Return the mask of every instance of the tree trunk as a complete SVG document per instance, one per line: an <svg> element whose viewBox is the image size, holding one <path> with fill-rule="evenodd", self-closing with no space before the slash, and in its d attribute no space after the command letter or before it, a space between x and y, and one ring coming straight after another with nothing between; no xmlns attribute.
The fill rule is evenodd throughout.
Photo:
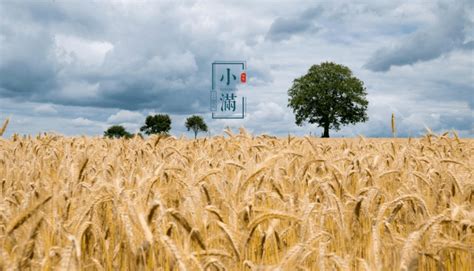
<svg viewBox="0 0 474 271"><path fill-rule="evenodd" d="M198 131L196 129L194 132L195 136L195 140L197 137L197 135Z"/></svg>
<svg viewBox="0 0 474 271"><path fill-rule="evenodd" d="M324 132L322 136L322 138L329 138L329 124L325 124L324 127Z"/></svg>

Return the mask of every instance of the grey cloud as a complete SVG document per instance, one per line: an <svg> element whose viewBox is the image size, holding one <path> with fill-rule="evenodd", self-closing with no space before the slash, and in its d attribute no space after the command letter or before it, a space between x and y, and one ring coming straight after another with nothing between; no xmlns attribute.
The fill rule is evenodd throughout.
<svg viewBox="0 0 474 271"><path fill-rule="evenodd" d="M467 103L469 109L474 111L474 86L457 82L452 82L445 80L435 80L433 88L419 93L418 99L424 99L437 101L450 102L455 101L463 103Z"/></svg>
<svg viewBox="0 0 474 271"><path fill-rule="evenodd" d="M85 4L75 0L69 1L27 0L23 1L5 0L0 3L2 10L3 22L9 21L19 25L13 30L23 30L21 31L14 31L19 34L28 29L22 29L22 27L28 27L35 26L39 28L59 30L71 34L76 34L89 37L99 37L104 34L106 21L107 21L109 14L108 10L109 8L106 4L99 1L89 1Z"/></svg>
<svg viewBox="0 0 474 271"><path fill-rule="evenodd" d="M474 48L474 41L470 41L468 42L463 44L461 48L465 50L473 50Z"/></svg>
<svg viewBox="0 0 474 271"><path fill-rule="evenodd" d="M391 47L378 49L369 59L364 67L373 71L380 72L388 71L393 66L400 66L413 64L418 62L431 60L457 49L468 49L472 47L471 41L465 41L468 28L472 26L472 21L469 20L467 2L462 1L455 4L439 4L437 15L436 22L410 35L400 43Z"/></svg>
<svg viewBox="0 0 474 271"><path fill-rule="evenodd" d="M56 87L56 65L52 56L52 36L46 31L39 29L34 26L29 26L21 31L14 31L11 26L2 21L0 24L0 37L2 40L0 44L0 94L5 97L26 96L33 90L44 91Z"/></svg>
<svg viewBox="0 0 474 271"><path fill-rule="evenodd" d="M463 130L470 130L471 133L474 133L474 118L471 113L471 116L467 115L455 114L444 114L440 116L440 126L442 129L446 129Z"/></svg>
<svg viewBox="0 0 474 271"><path fill-rule="evenodd" d="M210 64L217 59L247 59L253 56L239 49L232 48L233 42L219 39L217 35L201 33L192 28L194 19L186 17L186 10L172 3L156 2L145 10L136 5L125 7L117 7L105 2L51 2L34 1L28 2L2 1L0 5L4 18L0 24L0 36L2 40L0 50L0 96L66 105L119 108L133 110L145 108L179 114L207 111L209 102L210 74ZM67 62L57 55L55 36L59 34L73 37L83 42L107 42L114 47L106 53L104 61L100 66L89 66L84 63L71 52L63 54L68 56ZM272 79L266 74L256 72L253 76L262 84L268 83Z"/></svg>
<svg viewBox="0 0 474 271"><path fill-rule="evenodd" d="M322 9L318 7L308 9L302 13L298 16L287 18L281 17L277 17L271 25L269 30L265 38L272 41L276 41L276 42L289 39L294 35L303 33L308 32L314 32L319 30L319 27L315 23L315 18L322 13Z"/></svg>

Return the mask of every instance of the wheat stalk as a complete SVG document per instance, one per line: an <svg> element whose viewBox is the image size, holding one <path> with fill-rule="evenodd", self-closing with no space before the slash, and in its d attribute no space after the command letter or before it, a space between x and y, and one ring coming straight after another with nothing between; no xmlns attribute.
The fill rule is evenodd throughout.
<svg viewBox="0 0 474 271"><path fill-rule="evenodd" d="M26 210L18 216L12 220L10 224L6 229L6 234L10 234L14 231L29 219L40 207L49 201L52 197L53 196L49 196L43 199L44 200L39 201L27 210Z"/></svg>
<svg viewBox="0 0 474 271"><path fill-rule="evenodd" d="M396 135L396 130L395 121L395 117L394 113L392 113L391 118L391 127L392 135L395 139Z"/></svg>
<svg viewBox="0 0 474 271"><path fill-rule="evenodd" d="M4 122L1 128L0 129L0 136L3 136L4 132L5 132L9 122L9 118L7 118Z"/></svg>

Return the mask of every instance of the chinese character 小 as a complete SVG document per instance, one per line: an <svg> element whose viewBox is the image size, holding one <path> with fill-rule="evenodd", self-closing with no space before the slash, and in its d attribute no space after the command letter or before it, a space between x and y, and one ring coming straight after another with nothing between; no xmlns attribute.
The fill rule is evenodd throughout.
<svg viewBox="0 0 474 271"><path fill-rule="evenodd" d="M230 68L225 69L227 70L227 80L226 85L228 86L230 83L231 75L232 75L233 80L235 81L237 78L234 74L230 74ZM223 81L225 76L224 75L223 73L220 79L221 83Z"/></svg>

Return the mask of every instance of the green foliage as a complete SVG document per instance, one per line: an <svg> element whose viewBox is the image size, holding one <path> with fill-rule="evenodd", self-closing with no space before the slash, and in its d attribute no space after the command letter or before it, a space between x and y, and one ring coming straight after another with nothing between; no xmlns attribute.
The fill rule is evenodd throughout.
<svg viewBox="0 0 474 271"><path fill-rule="evenodd" d="M122 137L129 138L133 137L131 136L133 135L126 131L126 130L123 126L119 125L114 125L110 127L104 132L104 136L106 137L113 138L120 138Z"/></svg>
<svg viewBox="0 0 474 271"><path fill-rule="evenodd" d="M193 115L193 116L187 118L185 125L188 131L193 130L194 132L195 138L196 138L199 131L207 132L208 130L206 123L205 123L203 118L200 116Z"/></svg>
<svg viewBox="0 0 474 271"><path fill-rule="evenodd" d="M324 128L323 137L329 137L329 129L339 130L341 125L354 124L358 122L363 122L369 120L366 112L368 104L366 97L367 93L362 81L353 76L351 71L348 67L330 62L325 62L318 65L313 65L309 70L307 74L294 80L292 87L288 90L289 100L288 107L292 108L295 114L296 124L300 126L306 121Z"/></svg>
<svg viewBox="0 0 474 271"><path fill-rule="evenodd" d="M163 134L167 135L169 131L171 128L171 120L168 114L158 114L156 115L148 115L145 121L145 125L140 128L140 132L141 131L148 135L155 134Z"/></svg>

